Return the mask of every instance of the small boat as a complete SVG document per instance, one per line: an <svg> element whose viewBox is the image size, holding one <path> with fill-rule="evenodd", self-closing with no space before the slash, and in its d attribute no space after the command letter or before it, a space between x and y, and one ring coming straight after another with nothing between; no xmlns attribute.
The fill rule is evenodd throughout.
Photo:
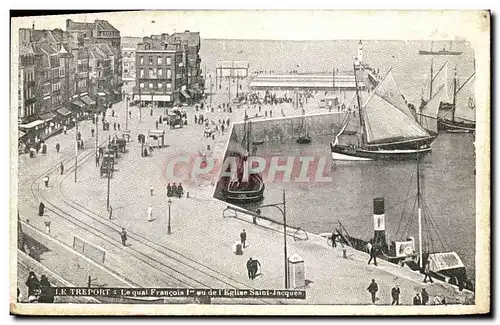
<svg viewBox="0 0 500 325"><path fill-rule="evenodd" d="M307 135L301 136L300 137L296 139L296 142L300 144L306 144L311 143L312 140L310 136L306 134Z"/></svg>
<svg viewBox="0 0 500 325"><path fill-rule="evenodd" d="M436 138L436 134L431 134L419 124L405 102L394 81L391 70L389 71L362 106L359 94L358 93L357 80L355 76L357 102L359 109L360 128L358 132L358 145L351 144L345 145L340 144L339 138L345 130L349 122L350 112L345 117L341 129L336 136L334 142L330 144L333 160L359 161L374 160L414 160L418 154L423 155L431 152L430 146Z"/></svg>
<svg viewBox="0 0 500 325"><path fill-rule="evenodd" d="M302 122L300 134L298 138L296 139L296 143L301 144L308 144L312 142L312 140L307 131L307 125L305 122L305 112L306 111L302 110Z"/></svg>
<svg viewBox="0 0 500 325"><path fill-rule="evenodd" d="M251 147L254 143L251 138L251 123L245 118L243 137L241 143L241 150L232 154L237 160L237 166L236 177L228 181L222 188L222 194L226 201L243 203L247 203L261 201L264 197L265 184L261 173L248 175L248 167L247 159L254 152L254 148Z"/></svg>

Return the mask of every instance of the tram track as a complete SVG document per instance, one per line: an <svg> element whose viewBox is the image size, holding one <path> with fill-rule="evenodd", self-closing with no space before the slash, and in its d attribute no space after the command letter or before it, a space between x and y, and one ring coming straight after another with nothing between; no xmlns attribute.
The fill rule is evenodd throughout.
<svg viewBox="0 0 500 325"><path fill-rule="evenodd" d="M75 201L69 199L62 189L62 184L65 178L69 176L71 167L59 183L58 187L64 204L75 211L88 217L91 221L100 225L99 228L89 223L75 217L67 211L62 209L60 205L44 196L40 190L40 181L43 176L57 169L58 164L41 175L33 181L31 188L32 195L36 200L36 194L33 187L38 183L38 195L47 203L54 214L81 229L100 239L118 249L123 251L134 258L171 279L188 287L201 286L207 288L213 287L205 282L220 283L223 287L236 289L244 287L255 289L237 280L231 278L210 267L174 250L151 241L139 234L134 232L128 232L129 238L136 243L162 257L166 258L190 272L194 272L199 275L208 279L202 280L188 275L177 268L168 265L164 262L154 258L142 251L131 247L124 249L121 243L115 234L119 233L119 226L115 223L106 219ZM80 158L79 165L84 164L92 154L93 149L87 154L85 154ZM273 303L284 304L279 299L271 300L257 299L266 304ZM66 162L75 157L69 157L62 161ZM108 235L110 230L115 236Z"/></svg>

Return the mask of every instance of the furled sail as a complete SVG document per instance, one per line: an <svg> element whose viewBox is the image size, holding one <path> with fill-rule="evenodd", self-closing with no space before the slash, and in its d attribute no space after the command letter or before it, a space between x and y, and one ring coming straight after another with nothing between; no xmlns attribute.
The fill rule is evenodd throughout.
<svg viewBox="0 0 500 325"><path fill-rule="evenodd" d="M369 99L362 111L363 115L362 117L366 133L366 143L371 144L388 143L426 138L430 136L428 132L421 126L417 123L412 114L408 115L384 98L375 93Z"/></svg>
<svg viewBox="0 0 500 325"><path fill-rule="evenodd" d="M396 84L391 69L384 78L379 84L375 90L371 97L377 95L382 98L393 106L409 117L415 119L412 113L404 99ZM370 97L369 99L364 105L365 107L370 100Z"/></svg>

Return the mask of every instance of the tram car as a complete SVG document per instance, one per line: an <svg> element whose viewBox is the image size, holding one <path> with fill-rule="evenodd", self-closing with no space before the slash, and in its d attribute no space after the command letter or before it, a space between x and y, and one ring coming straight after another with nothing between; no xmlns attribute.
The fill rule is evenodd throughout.
<svg viewBox="0 0 500 325"><path fill-rule="evenodd" d="M117 143L110 143L108 146L108 150L113 154L115 158L118 158L119 150L119 144Z"/></svg>
<svg viewBox="0 0 500 325"><path fill-rule="evenodd" d="M103 164L107 164L109 163L114 164L115 162L115 154L112 150L108 149L105 149L103 153Z"/></svg>

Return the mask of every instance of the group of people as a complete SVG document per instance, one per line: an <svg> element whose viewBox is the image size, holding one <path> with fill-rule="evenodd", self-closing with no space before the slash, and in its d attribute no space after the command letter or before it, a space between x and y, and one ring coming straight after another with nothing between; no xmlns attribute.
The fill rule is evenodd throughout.
<svg viewBox="0 0 500 325"><path fill-rule="evenodd" d="M27 301L21 301L20 292L19 287L17 290L17 296L18 302L39 303L54 303L54 296L50 289L51 285L46 276L42 274L40 280L39 280L34 272L30 271L27 279L25 283L28 289L27 296L28 294Z"/></svg>
<svg viewBox="0 0 500 325"><path fill-rule="evenodd" d="M420 294L418 291L414 296L412 301L413 305L428 305L430 301L430 297L428 293L425 288L422 288ZM378 299L377 295L378 291L379 291L379 287L374 278L366 290L370 293L372 302L374 305ZM391 299L392 297L391 305L399 305L400 303L401 290L398 282L391 290ZM446 297L437 295L433 300L433 304L436 305L446 304Z"/></svg>
<svg viewBox="0 0 500 325"><path fill-rule="evenodd" d="M179 185L176 185L176 183L173 183L173 185L170 185L170 183L168 183L166 189L167 193L167 197L176 197L180 198L182 197L184 193L184 190L181 182Z"/></svg>

